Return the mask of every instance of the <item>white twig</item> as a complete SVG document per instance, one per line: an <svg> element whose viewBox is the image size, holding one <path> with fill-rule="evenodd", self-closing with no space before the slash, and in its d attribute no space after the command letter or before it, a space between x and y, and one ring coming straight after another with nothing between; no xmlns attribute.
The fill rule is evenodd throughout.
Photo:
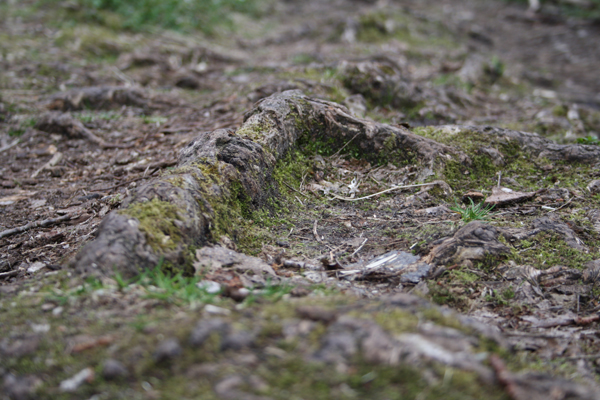
<svg viewBox="0 0 600 400"><path fill-rule="evenodd" d="M318 220L315 220L313 227L313 232L314 236L317 241L317 242L322 243L322 239L319 236L317 229Z"/></svg>
<svg viewBox="0 0 600 400"><path fill-rule="evenodd" d="M352 258L355 255L361 250L368 240L368 238L366 238L361 244L351 255Z"/></svg>
<svg viewBox="0 0 600 400"><path fill-rule="evenodd" d="M400 189L417 187L428 186L434 185L438 183L438 181L422 184L407 185L403 186L396 186L376 193L366 196L358 198L349 198L340 196L333 193L330 193L334 198L345 201L356 201L368 199L376 196L396 190Z"/></svg>
<svg viewBox="0 0 600 400"><path fill-rule="evenodd" d="M49 161L31 175L32 179L37 177L40 173L46 169L48 169L55 166L62 160L63 156L63 154L57 151Z"/></svg>
<svg viewBox="0 0 600 400"><path fill-rule="evenodd" d="M1 153L15 146L19 143L20 140L19 139L15 139L12 143L8 144L0 149L0 153Z"/></svg>

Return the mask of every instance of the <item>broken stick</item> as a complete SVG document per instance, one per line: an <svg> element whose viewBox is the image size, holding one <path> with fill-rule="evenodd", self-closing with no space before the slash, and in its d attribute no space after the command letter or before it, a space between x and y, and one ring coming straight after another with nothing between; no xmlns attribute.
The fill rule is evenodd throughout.
<svg viewBox="0 0 600 400"><path fill-rule="evenodd" d="M68 214L57 218L48 219L36 222L31 222L25 225L0 232L0 238L23 232L34 228L41 227L45 227L65 221L71 219L77 215L73 214Z"/></svg>

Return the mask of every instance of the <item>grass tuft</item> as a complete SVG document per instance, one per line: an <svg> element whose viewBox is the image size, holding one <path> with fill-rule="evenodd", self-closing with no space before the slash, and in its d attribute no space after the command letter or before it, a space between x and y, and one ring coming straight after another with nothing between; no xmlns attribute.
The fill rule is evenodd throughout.
<svg viewBox="0 0 600 400"><path fill-rule="evenodd" d="M142 32L158 28L168 29L180 31L201 31L208 34L214 33L215 28L219 26L233 27L232 13L241 13L257 17L261 12L259 5L260 0L75 0L70 8L74 18L95 23L115 29L124 29L137 32ZM40 0L40 5L55 6L56 0Z"/></svg>
<svg viewBox="0 0 600 400"><path fill-rule="evenodd" d="M486 220L490 215L490 213L494 207L493 205L485 207L482 203L475 204L471 198L469 198L470 204L464 207L465 208L461 207L457 204L453 207L450 208L450 210L461 215L462 220L467 223L476 220Z"/></svg>

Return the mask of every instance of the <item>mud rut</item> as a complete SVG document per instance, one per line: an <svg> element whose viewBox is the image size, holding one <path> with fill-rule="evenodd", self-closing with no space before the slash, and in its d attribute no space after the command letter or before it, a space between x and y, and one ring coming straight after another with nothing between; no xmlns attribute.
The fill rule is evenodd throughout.
<svg viewBox="0 0 600 400"><path fill-rule="evenodd" d="M473 373L484 386L490 384L506 398L598 398L594 354L598 350L595 288L600 272L597 258L573 268L557 264L542 269L507 261L514 252L525 251L540 235L578 254L597 254L597 232L572 222L566 212L579 205L592 226L600 225L600 215L590 194L598 189L556 186L524 193L493 192L487 199L508 217L496 221L463 223L448 207L468 190L453 188L449 168L460 164L460 174L487 164L507 168L520 158L533 160L540 176L553 169L566 173L571 165L597 175L600 147L590 145L558 144L532 133L486 126L441 124L428 131L357 117L350 101L345 106L291 89L315 89L316 84L297 81L264 85L250 94L260 100L250 109L236 110L225 100L217 100L203 110L188 108L176 98L119 86L97 86L44 97L44 108L52 111L35 119L35 129L25 133L25 139L53 135L111 151L128 151L144 143L160 160L111 170L111 186L90 182L94 193L128 187L121 198L104 198L93 193L73 196L60 215L0 233L3 238L65 223L82 226L85 237L95 237L59 264L66 248L37 264L20 255L21 268L3 260L1 278L13 282L0 286L4 304L17 296L40 268L77 272L72 279L95 277L111 282L116 274L129 279L160 264L169 271L203 275L206 284L217 283L225 296L242 303L249 295L248 288L265 289L275 284L292 286L291 294L299 299L281 317L298 317L288 327L304 358L342 369L363 363L396 367L407 364L420 370L431 363ZM186 331L187 347L203 347L211 334L222 335L219 364L233 357L231 350L262 356L273 349L271 338L257 341L255 333L266 325L256 309L236 320L215 320L209 312ZM143 128L131 139L99 137L94 126L71 116L73 111L114 107L170 110L185 115L177 126ZM43 338L26 336L17 325L0 350L8 364L0 365L8 398L28 398L30 388L43 387L42 396L58 394L69 375L61 370L58 381L19 369L17 361L35 352ZM410 87L390 60L376 59L345 64L346 85L372 101L394 92L401 106L403 94L420 95ZM584 385L545 375L510 372L508 357L494 354L482 360L470 344L490 340L505 351L532 352L557 363L570 363ZM232 376L210 375L210 389L217 398L280 398L282 393L262 397L250 371L243 369ZM52 151L23 185L33 187L48 177L61 177L71 165L63 161L63 152ZM8 242L7 251L37 249L63 241L65 233L48 228L27 241ZM158 370L175 365L183 348L175 338L158 343L151 357ZM410 333L391 333L384 316L400 310L428 321ZM343 291L350 304L310 303L315 283ZM303 321L325 329L316 347L301 333ZM145 373L162 374L125 363L129 383L142 379ZM471 317L456 314L405 292L449 303ZM131 304L141 300L135 294L109 290L109 296ZM477 277L476 283L445 280L457 270ZM73 302L74 318L80 318L91 305L85 300ZM201 85L194 74L176 77L178 85ZM90 342L75 345L94 348L115 339L97 336ZM16 203L33 195L20 190L3 200ZM169 149L166 155L151 149L150 137ZM508 308L500 294L509 291L518 308ZM433 140L440 135L457 137L456 144ZM257 258L239 252L250 241ZM166 322L163 332L182 341L182 334L171 331ZM473 138L476 147L464 148L461 137ZM424 317L423 310L435 310L436 318ZM509 186L516 181L500 176L503 185ZM259 210L267 217L249 222ZM519 204L534 199L537 205L531 208ZM469 333L450 330L457 323ZM482 193L472 193L465 198L485 198ZM212 120L200 122L208 109ZM594 177L585 175L580 181L585 185ZM458 299L471 298L467 309ZM554 209L549 214L539 212L544 206ZM367 315L382 315L376 324ZM240 323L253 327L237 332ZM188 134L164 139L172 132ZM306 150L321 147L323 155ZM187 317L184 327L197 319ZM9 142L1 152L12 150ZM12 189L7 179L3 188Z"/></svg>

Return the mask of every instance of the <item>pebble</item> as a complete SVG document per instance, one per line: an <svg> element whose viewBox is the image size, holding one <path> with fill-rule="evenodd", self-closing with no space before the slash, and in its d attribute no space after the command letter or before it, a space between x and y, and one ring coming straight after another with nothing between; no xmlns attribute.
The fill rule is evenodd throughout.
<svg viewBox="0 0 600 400"><path fill-rule="evenodd" d="M10 373L4 376L4 381L3 394L7 395L10 400L27 400L33 398L33 394L41 382L39 379L33 376L17 376Z"/></svg>
<svg viewBox="0 0 600 400"><path fill-rule="evenodd" d="M27 271L29 274L33 274L39 271L45 267L45 264L41 262L35 262L31 264L28 266Z"/></svg>
<svg viewBox="0 0 600 400"><path fill-rule="evenodd" d="M162 362L171 360L182 354L182 349L177 339L170 338L163 341L158 345L156 350L153 355L154 360L157 362Z"/></svg>
<svg viewBox="0 0 600 400"><path fill-rule="evenodd" d="M221 350L240 350L244 348L247 348L253 345L255 339L255 335L245 331L240 331L238 332L234 332L227 336L223 341L221 345Z"/></svg>
<svg viewBox="0 0 600 400"><path fill-rule="evenodd" d="M209 304L207 304L204 308L205 311L210 314L224 315L228 315L231 314L231 310Z"/></svg>
<svg viewBox="0 0 600 400"><path fill-rule="evenodd" d="M109 380L115 380L126 377L128 374L126 367L120 362L116 360L112 359L107 359L104 363L102 371L102 375L104 379Z"/></svg>
<svg viewBox="0 0 600 400"><path fill-rule="evenodd" d="M206 291L206 293L211 294L216 294L220 293L222 289L220 284L214 281L206 280L204 280L197 283L197 287Z"/></svg>
<svg viewBox="0 0 600 400"><path fill-rule="evenodd" d="M221 335L226 334L230 329L230 325L222 319L218 318L203 320L199 321L195 328L193 330L190 336L189 343L195 346L201 346L211 334L215 332L219 333Z"/></svg>
<svg viewBox="0 0 600 400"><path fill-rule="evenodd" d="M292 290L290 293L292 297L304 297L310 294L311 292L312 291L308 288L302 286L298 286L293 289Z"/></svg>
<svg viewBox="0 0 600 400"><path fill-rule="evenodd" d="M335 311L329 310L321 307L315 306L301 306L296 309L296 313L302 318L307 319L314 321L326 323L331 323L337 319L337 315Z"/></svg>

